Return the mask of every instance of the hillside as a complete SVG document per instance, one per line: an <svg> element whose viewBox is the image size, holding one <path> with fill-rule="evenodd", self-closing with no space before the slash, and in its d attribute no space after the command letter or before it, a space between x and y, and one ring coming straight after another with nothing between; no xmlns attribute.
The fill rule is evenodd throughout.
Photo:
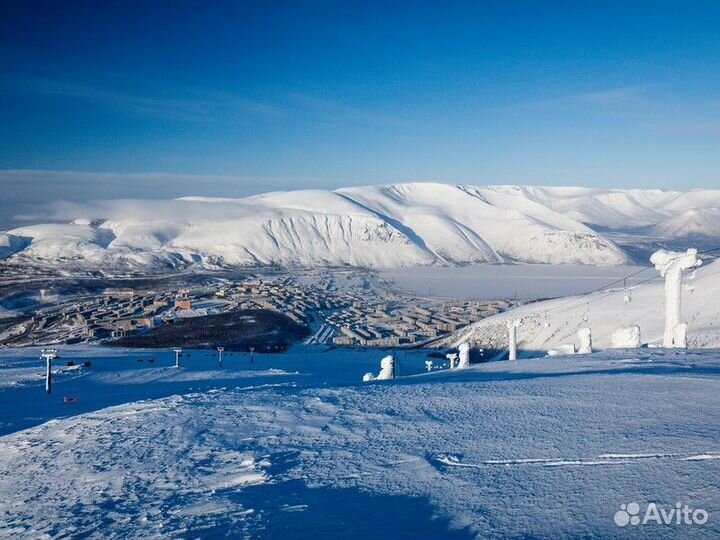
<svg viewBox="0 0 720 540"><path fill-rule="evenodd" d="M287 266L347 265L376 268L518 262L553 264L619 265L644 254L655 245L690 237L720 237L720 191L665 192L656 190L597 190L581 188L542 188L511 186L470 186L424 183L349 188L332 191L313 190L269 193L241 199L190 197L173 200L113 200L84 205L60 204L51 218L65 222L23 226L0 234L0 257L12 264L38 263L87 269L144 268L168 269L191 265L214 266L276 265Z"/></svg>
<svg viewBox="0 0 720 540"><path fill-rule="evenodd" d="M643 344L658 345L662 343L664 319L664 282L654 268L649 268L636 277L649 282L624 289L622 283L587 296L561 298L529 304L478 322L441 341L440 346L455 346L466 339L480 348L503 349L507 347L507 320L522 318L523 322L518 334L520 348L532 355L566 344L578 344L577 330L583 327L591 327L593 335L593 344L596 349L610 348L612 332L622 326L640 325ZM720 347L720 260L701 267L686 277L682 301L682 319L689 324L688 341L690 347Z"/></svg>

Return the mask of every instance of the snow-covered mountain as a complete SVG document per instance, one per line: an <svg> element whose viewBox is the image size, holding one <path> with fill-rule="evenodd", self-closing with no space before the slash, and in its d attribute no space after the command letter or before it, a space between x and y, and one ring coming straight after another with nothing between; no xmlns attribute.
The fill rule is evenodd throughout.
<svg viewBox="0 0 720 540"><path fill-rule="evenodd" d="M0 234L0 257L12 263L41 262L48 264L98 269L122 267L178 267L193 264L233 266L254 265L348 265L368 267L391 267L445 264L520 262L559 264L617 265L628 262L633 241L672 240L684 235L720 237L720 191L667 192L656 190L604 190L558 187L478 186L416 183L349 188L332 191L312 190L271 193L240 199L189 197L173 200L113 200L84 205L65 205L50 218L66 222L23 226ZM615 243L617 233L622 235L622 248Z"/></svg>
<svg viewBox="0 0 720 540"><path fill-rule="evenodd" d="M456 346L465 340L480 348L504 350L508 343L507 321L519 318L523 319L518 334L520 348L535 356L540 352L570 344L579 345L577 331L583 327L591 327L594 348L605 349L612 346L611 337L613 332L622 326L639 325L643 344L662 345L664 322L664 281L652 266L637 276L642 284L625 289L622 283L586 296L567 297L529 304L480 321L444 339L439 345ZM682 303L682 320L688 323L688 345L693 348L720 348L720 261L715 261L688 274L684 279Z"/></svg>

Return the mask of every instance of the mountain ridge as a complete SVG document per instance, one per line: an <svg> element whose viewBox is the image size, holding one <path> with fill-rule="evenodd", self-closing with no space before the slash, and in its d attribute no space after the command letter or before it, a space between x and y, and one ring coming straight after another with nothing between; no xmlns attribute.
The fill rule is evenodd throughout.
<svg viewBox="0 0 720 540"><path fill-rule="evenodd" d="M332 266L345 265L371 268L484 263L520 263L618 265L630 262L627 248L619 246L613 233L621 233L623 243L667 241L686 231L702 236L706 219L708 236L717 237L716 209L720 206L720 190L675 191L602 189L503 185L489 186L431 183L404 183L325 190L276 191L243 198L184 197L170 200L112 200L81 204L66 204L49 217L60 222L22 226L0 233L0 257L10 264L36 262L67 267L99 268L130 267L174 268L187 265L222 266ZM692 218L692 223L684 227L684 220Z"/></svg>

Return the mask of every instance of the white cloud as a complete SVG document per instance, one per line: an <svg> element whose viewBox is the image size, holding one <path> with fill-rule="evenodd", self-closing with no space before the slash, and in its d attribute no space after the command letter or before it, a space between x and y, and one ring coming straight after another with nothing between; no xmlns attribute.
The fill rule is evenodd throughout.
<svg viewBox="0 0 720 540"><path fill-rule="evenodd" d="M270 191L302 188L335 188L349 183L347 179L329 179L306 177L259 177L179 174L151 172L140 173L89 172L44 170L0 170L0 190L3 195L0 199L0 230L17 224L46 219L56 211L54 207L61 208L64 202L81 202L111 199L140 199L159 198L168 199L187 196L242 197Z"/></svg>

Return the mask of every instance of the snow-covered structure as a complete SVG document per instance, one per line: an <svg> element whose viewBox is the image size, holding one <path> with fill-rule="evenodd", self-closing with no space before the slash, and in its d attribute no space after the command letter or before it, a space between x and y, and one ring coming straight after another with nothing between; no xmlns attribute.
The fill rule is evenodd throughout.
<svg viewBox="0 0 720 540"><path fill-rule="evenodd" d="M662 249L657 251L651 256L650 261L665 279L665 327L663 341L663 347L686 347L686 328L680 328L681 306L682 276L684 271L698 267L702 264L702 260L698 258L696 249L688 249L685 253L669 251Z"/></svg>
<svg viewBox="0 0 720 540"><path fill-rule="evenodd" d="M592 330L588 327L584 327L578 330L577 335L579 339L580 344L577 352L580 354L588 354L592 353Z"/></svg>
<svg viewBox="0 0 720 540"><path fill-rule="evenodd" d="M509 352L509 357L508 359L512 361L517 359L517 331L518 327L522 324L522 319L517 318L507 321L508 333L508 338L509 344L508 348Z"/></svg>
<svg viewBox="0 0 720 540"><path fill-rule="evenodd" d="M467 342L463 342L458 346L459 352L459 361L457 367L459 369L465 369L470 367L470 344Z"/></svg>
<svg viewBox="0 0 720 540"><path fill-rule="evenodd" d="M381 370L377 378L379 380L386 380L395 378L395 360L393 355L389 355L384 357L381 361Z"/></svg>
<svg viewBox="0 0 720 540"><path fill-rule="evenodd" d="M445 355L449 362L449 369L453 369L457 367L458 359L458 353L449 353Z"/></svg>
<svg viewBox="0 0 720 540"><path fill-rule="evenodd" d="M392 354L384 357L381 361L381 369L379 373L376 378L371 372L366 373L363 377L363 381L367 382L375 380L389 380L395 378L395 360Z"/></svg>
<svg viewBox="0 0 720 540"><path fill-rule="evenodd" d="M180 348L174 348L175 358L175 367L178 368L180 367L180 357L182 353L182 349Z"/></svg>
<svg viewBox="0 0 720 540"><path fill-rule="evenodd" d="M641 331L639 326L635 325L629 325L631 326L622 327L614 331L612 335L611 342L613 348L639 348L641 345Z"/></svg>
<svg viewBox="0 0 720 540"><path fill-rule="evenodd" d="M680 323L675 326L675 332L673 338L673 343L674 347L679 348L687 348L687 330L688 326L687 323Z"/></svg>
<svg viewBox="0 0 720 540"><path fill-rule="evenodd" d="M57 350L53 349L43 349L41 352L41 359L44 359L46 362L46 379L45 384L46 392L50 395L52 388L52 362L57 356Z"/></svg>

